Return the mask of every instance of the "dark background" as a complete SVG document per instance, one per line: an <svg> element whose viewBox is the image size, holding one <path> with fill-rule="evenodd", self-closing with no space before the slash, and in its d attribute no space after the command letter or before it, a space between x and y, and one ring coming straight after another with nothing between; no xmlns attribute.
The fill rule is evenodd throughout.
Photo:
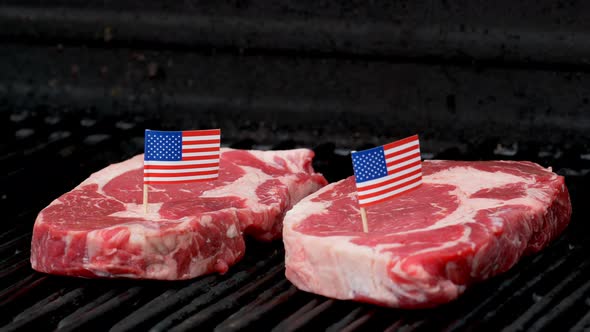
<svg viewBox="0 0 590 332"><path fill-rule="evenodd" d="M0 102L9 109L73 111L88 110L101 114L134 115L157 119L162 127L192 127L221 126L228 141L249 136L268 145L288 134L304 145L330 140L348 148L369 141L375 143L419 132L428 148L436 152L445 147L440 143L465 144L491 138L508 144L528 142L582 144L587 149L586 134L590 124L589 110L590 86L590 4L581 1L346 1L344 5L331 1L83 1L51 1L0 0Z"/></svg>
<svg viewBox="0 0 590 332"><path fill-rule="evenodd" d="M238 328L290 330L297 329L423 331L523 331L584 330L590 328L589 189L590 175L590 3L586 1L421 1L226 1L131 1L66 1L0 0L0 207L5 219L0 225L0 326L3 330L35 329L142 331L150 327L231 331ZM352 174L349 150L375 146L418 132L424 158L479 160L504 159L535 161L565 176L574 210L570 227L550 248L523 260L509 272L473 287L458 300L435 310L410 312L332 300L298 291L282 276L282 244L248 244L248 256L224 277L206 277L179 283L141 281L87 280L43 275L30 270L29 255L32 225L39 210L100 168L142 152L144 129L192 129L222 127L223 145L239 148L276 149L307 147L316 150L314 166L332 182Z"/></svg>

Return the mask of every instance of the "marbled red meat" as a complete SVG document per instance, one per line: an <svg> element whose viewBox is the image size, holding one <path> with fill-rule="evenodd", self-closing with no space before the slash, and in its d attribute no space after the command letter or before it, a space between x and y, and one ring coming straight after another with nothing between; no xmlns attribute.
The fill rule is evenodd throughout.
<svg viewBox="0 0 590 332"><path fill-rule="evenodd" d="M281 237L282 223L285 212L301 199L326 184L325 178L313 171L311 164L313 152L305 149L282 151L247 151L222 149L219 180L181 184L151 185L149 192L149 212L145 215L142 204L143 182L143 155L110 166L94 174L74 189L54 201L40 212L34 225L31 254L32 267L40 272L85 277L118 277L174 280L191 278L211 272L225 273L229 267L243 257L245 249L243 232L265 242Z"/></svg>
<svg viewBox="0 0 590 332"><path fill-rule="evenodd" d="M571 214L571 205L564 178L534 163L505 161L475 162L445 161L424 161L423 166L423 185L418 189L368 209L369 233L363 233L353 177L327 186L304 199L288 212L284 221L284 240L286 251L286 277L300 289L339 299L349 299L402 308L432 307L455 299L472 283L483 280L510 269L523 255L539 251L564 230L569 222Z"/></svg>

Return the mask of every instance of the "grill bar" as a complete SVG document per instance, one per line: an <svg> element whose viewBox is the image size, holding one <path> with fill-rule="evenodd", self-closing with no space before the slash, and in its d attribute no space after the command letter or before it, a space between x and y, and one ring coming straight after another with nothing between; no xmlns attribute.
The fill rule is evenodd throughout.
<svg viewBox="0 0 590 332"><path fill-rule="evenodd" d="M109 321L112 320L112 316L118 316L126 312L126 307L133 301L138 299L141 295L145 288L140 286L136 286L131 288L111 297L103 303L89 307L87 311L81 312L83 316L82 317L78 316L77 319L71 316L66 317L69 324L64 323L59 325L61 331L73 331L97 322L100 320L105 319Z"/></svg>
<svg viewBox="0 0 590 332"><path fill-rule="evenodd" d="M564 269L567 263L575 266L574 263L580 263L576 260L568 260L564 258L559 260L548 268L544 274L540 274L523 283L517 289L513 289L513 292L502 301L495 306L495 308L490 308L481 321L480 324L491 323L492 319L504 312L508 312L508 307L512 308L515 304L522 303L517 300L526 296L531 296L532 291L548 278L552 271L555 277L560 277L561 275L557 273ZM574 267L571 266L567 271Z"/></svg>
<svg viewBox="0 0 590 332"><path fill-rule="evenodd" d="M244 304L247 299L255 295L261 288L266 286L272 281L277 279L280 274L284 273L284 266L282 262L268 271L250 284L229 295L217 302L209 306L205 309L194 314L170 330L174 332L187 331L192 330L223 314L235 309Z"/></svg>
<svg viewBox="0 0 590 332"><path fill-rule="evenodd" d="M29 245L31 240L32 232L25 232L24 234L13 237L12 240L9 240L0 244L0 257L4 256L8 251L11 251L27 249Z"/></svg>
<svg viewBox="0 0 590 332"><path fill-rule="evenodd" d="M328 299L313 309L298 317L293 326L294 329L297 329L297 327L307 325L313 321L320 318L321 315L325 314L337 304L337 301L332 299Z"/></svg>
<svg viewBox="0 0 590 332"><path fill-rule="evenodd" d="M275 262L279 259L279 252L273 251L267 258L256 263L252 266L240 271L237 271L225 280L219 282L219 277L215 276L208 276L200 279L179 290L169 290L137 309L124 319L113 326L111 331L126 331L144 327L148 324L156 319L163 318L164 315L180 308L187 310L190 308L194 308L198 305L204 305L209 301L228 292L251 279L255 275Z"/></svg>
<svg viewBox="0 0 590 332"><path fill-rule="evenodd" d="M159 296L144 305L113 326L111 331L127 331L143 327L148 323L158 317L160 317L168 311L180 306L188 301L197 294L204 292L216 283L216 278L213 276L205 278L199 282L191 285L186 288L179 291L173 289L166 291Z"/></svg>
<svg viewBox="0 0 590 332"><path fill-rule="evenodd" d="M391 325L384 330L386 332L409 332L417 330L421 328L424 324L423 322L406 322L405 320L401 320Z"/></svg>
<svg viewBox="0 0 590 332"><path fill-rule="evenodd" d="M111 290L101 295L62 319L57 326L60 331L75 330L85 325L88 319L93 319L93 315L92 312L97 308L111 299L119 295L120 291L116 290Z"/></svg>
<svg viewBox="0 0 590 332"><path fill-rule="evenodd" d="M207 292L197 297L188 304L177 310L172 314L163 319L151 329L153 331L164 331L174 326L178 323L183 321L206 306L212 303L218 299L248 282L257 275L248 271L243 271L242 273L238 272L233 277L221 282L207 291Z"/></svg>
<svg viewBox="0 0 590 332"><path fill-rule="evenodd" d="M306 313L312 310L322 301L318 298L314 298L307 303L301 307L295 312L282 321L282 322L273 328L272 332L286 331L293 326L294 326L295 322L298 318L302 316Z"/></svg>
<svg viewBox="0 0 590 332"><path fill-rule="evenodd" d="M12 323L4 327L9 331L14 331L30 327L32 325L40 323L50 315L59 312L64 312L74 307L76 302L80 301L84 297L88 291L88 289L78 288L70 291L61 290L51 295L45 299L37 303L21 313L14 318Z"/></svg>
<svg viewBox="0 0 590 332"><path fill-rule="evenodd" d="M4 277L8 277L11 273L10 271L14 271L18 269L18 265L23 262L29 262L29 252L28 243L20 247L9 248L13 250L6 250L5 254L0 257L0 280Z"/></svg>
<svg viewBox="0 0 590 332"><path fill-rule="evenodd" d="M576 311L578 305L584 310L588 310L588 304L584 304L582 301L590 295L590 281L587 281L579 287L575 289L571 292L563 299L561 301L550 308L544 308L551 310L546 311L543 315L536 318L534 322L530 325L529 330L534 331L538 331L552 324L556 324L560 316L567 316L567 313L573 309ZM547 297L554 294L548 294L544 296L543 300Z"/></svg>
<svg viewBox="0 0 590 332"><path fill-rule="evenodd" d="M270 315L280 309L283 305L292 300L299 292L295 286L289 286L288 280L282 280L277 284L264 292L254 301L245 306L218 325L215 329L216 332L224 332L237 331L249 328L264 319L268 321L273 319ZM283 289L288 287L288 289Z"/></svg>
<svg viewBox="0 0 590 332"><path fill-rule="evenodd" d="M274 294L280 289L285 288L288 283L283 280L272 288L259 297L256 300L229 317L215 328L216 332L229 331L238 331L244 329L252 329L257 325L272 325L278 318L282 316L281 312L285 312L284 306L293 307L298 304L297 298L300 293L294 286L288 287L288 289L281 292L271 298L267 295ZM279 315L276 316L277 311L279 311ZM260 323L265 321L265 324Z"/></svg>
<svg viewBox="0 0 590 332"><path fill-rule="evenodd" d="M586 261L580 265L564 279L555 286L552 287L551 291L543 295L542 298L537 301L509 325L505 327L503 331L524 330L530 325L533 320L538 318L541 313L553 308L553 305L557 298L558 298L572 288L572 285L579 286L584 277L588 278L588 267L590 266L590 262Z"/></svg>
<svg viewBox="0 0 590 332"><path fill-rule="evenodd" d="M23 278L0 292L0 312L4 313L0 317L0 324L8 324L10 320L14 315L19 313L18 309L22 309L22 305L28 301L32 302L33 294L40 289L39 288L47 285L48 277L39 275L34 273Z"/></svg>
<svg viewBox="0 0 590 332"><path fill-rule="evenodd" d="M22 231L22 225L20 228L18 223L15 225L10 224L6 229L2 231L2 234L0 234L0 242L2 245L2 247L4 247L6 243L13 240L14 238L19 236Z"/></svg>
<svg viewBox="0 0 590 332"><path fill-rule="evenodd" d="M460 330L475 320L479 320L483 317L494 317L492 311L514 300L517 296L544 279L549 274L557 271L573 256L578 252L565 251L564 256L559 256L559 253L552 251L535 256L529 263L523 262L520 264L525 266L520 270L506 277L497 287L493 287L494 292L492 296L487 296L477 299L476 305L469 309L464 316L445 327L447 331L453 331ZM561 239L550 248L558 249L564 245L565 240ZM542 265L544 268L543 274L539 274L539 269Z"/></svg>
<svg viewBox="0 0 590 332"><path fill-rule="evenodd" d="M328 299L317 305L313 300L308 303L312 308L300 314L295 314L291 317L289 317L290 320L287 324L287 319L282 323L274 328L274 331L295 331L310 323L335 305L336 301L331 299Z"/></svg>
<svg viewBox="0 0 590 332"><path fill-rule="evenodd" d="M590 327L590 311L585 315L572 327L571 332L576 332L587 331ZM586 306L590 306L590 298L586 298Z"/></svg>
<svg viewBox="0 0 590 332"><path fill-rule="evenodd" d="M368 321L374 316L375 310L370 310L368 311L364 308L360 307L352 310L350 313L345 316L338 322L328 327L327 332L335 332L339 331L346 332L352 332L360 328Z"/></svg>
<svg viewBox="0 0 590 332"><path fill-rule="evenodd" d="M13 262L9 262L0 266L3 270L0 270L0 279L8 278L7 279L14 277L19 273L27 271L30 265L29 258L25 257L17 260Z"/></svg>

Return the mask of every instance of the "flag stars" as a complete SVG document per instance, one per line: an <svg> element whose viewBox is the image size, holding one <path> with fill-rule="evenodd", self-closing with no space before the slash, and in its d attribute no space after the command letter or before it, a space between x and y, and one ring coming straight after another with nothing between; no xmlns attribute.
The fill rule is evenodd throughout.
<svg viewBox="0 0 590 332"><path fill-rule="evenodd" d="M181 132L154 132L148 131L146 134L146 160L153 160L168 161L181 160L182 156L182 136Z"/></svg>
<svg viewBox="0 0 590 332"><path fill-rule="evenodd" d="M368 150L352 153L354 171L358 182L362 182L375 179L387 175L387 171L383 149L381 147Z"/></svg>

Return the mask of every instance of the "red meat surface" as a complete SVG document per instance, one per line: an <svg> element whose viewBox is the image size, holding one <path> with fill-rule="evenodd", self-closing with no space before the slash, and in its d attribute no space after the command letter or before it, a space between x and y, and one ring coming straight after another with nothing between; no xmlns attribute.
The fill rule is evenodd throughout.
<svg viewBox="0 0 590 332"><path fill-rule="evenodd" d="M94 174L71 191L58 198L40 212L34 225L30 263L35 270L48 273L84 277L114 277L177 280L192 278L212 272L225 273L231 265L242 259L245 249L244 232L264 242L281 237L282 223L285 212L301 199L326 184L326 180L312 169L313 152L305 149L282 151L247 151L222 149L219 178L214 181L149 186L149 207L147 215L142 206L143 184L143 155L107 167Z"/></svg>
<svg viewBox="0 0 590 332"><path fill-rule="evenodd" d="M327 186L304 199L288 212L284 221L284 240L286 251L286 277L300 289L334 298L355 300L402 308L418 308L431 307L454 300L471 284L491 277L509 269L524 255L539 251L562 232L569 222L571 214L571 205L564 178L534 163L509 161L469 162L453 161L424 161L423 166L423 183L418 189L368 209L369 233L363 233L353 177Z"/></svg>

